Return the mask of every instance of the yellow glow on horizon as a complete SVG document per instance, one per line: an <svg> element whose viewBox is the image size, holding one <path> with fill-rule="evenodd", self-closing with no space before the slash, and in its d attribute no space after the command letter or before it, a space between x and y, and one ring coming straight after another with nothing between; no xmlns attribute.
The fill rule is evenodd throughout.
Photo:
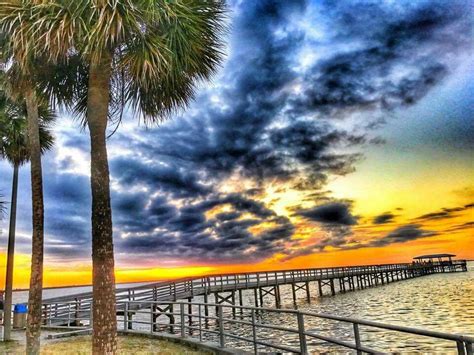
<svg viewBox="0 0 474 355"><path fill-rule="evenodd" d="M364 215L376 215L386 211L392 211L398 208L403 208L407 217L413 218L419 215L432 212L437 209L473 202L455 192L473 185L474 177L474 163L469 164L453 160L435 160L422 164L417 161L406 160L402 162L389 159L376 161L372 160L360 165L355 173L345 176L336 178L329 183L327 188L333 192L333 196L337 198L348 198L354 200L354 209L356 213Z"/></svg>

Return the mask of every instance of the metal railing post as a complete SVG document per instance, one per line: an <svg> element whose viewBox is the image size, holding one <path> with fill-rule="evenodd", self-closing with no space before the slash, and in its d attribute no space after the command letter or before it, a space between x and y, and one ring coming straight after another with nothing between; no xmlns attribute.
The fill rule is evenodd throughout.
<svg viewBox="0 0 474 355"><path fill-rule="evenodd" d="M353 323L354 336L355 340L356 349L357 355L362 355L361 346L360 335L359 331L359 327L357 323Z"/></svg>
<svg viewBox="0 0 474 355"><path fill-rule="evenodd" d="M224 332L223 315L223 310L221 305L218 306L218 312L219 330L219 344L221 348L225 347L225 336Z"/></svg>
<svg viewBox="0 0 474 355"><path fill-rule="evenodd" d="M128 316L129 304L130 303L126 302L124 304L124 331L127 332L128 328Z"/></svg>
<svg viewBox="0 0 474 355"><path fill-rule="evenodd" d="M69 329L71 322L71 313L70 311L71 305L72 304L68 303L68 322L67 326Z"/></svg>
<svg viewBox="0 0 474 355"><path fill-rule="evenodd" d="M185 322L184 307L184 303L180 303L180 312L181 330L181 337L185 338Z"/></svg>
<svg viewBox="0 0 474 355"><path fill-rule="evenodd" d="M466 340L465 344L467 355L473 355L473 344L471 342L467 341Z"/></svg>
<svg viewBox="0 0 474 355"><path fill-rule="evenodd" d="M202 319L201 304L199 304L198 307L199 326L199 341L202 342Z"/></svg>
<svg viewBox="0 0 474 355"><path fill-rule="evenodd" d="M256 331L255 316L255 311L253 308L251 311L252 330L252 336L253 342L254 354L257 354L258 352L257 335Z"/></svg>
<svg viewBox="0 0 474 355"><path fill-rule="evenodd" d="M457 343L457 351L459 355L466 355L465 347L464 346L464 342L463 342L459 340L455 343Z"/></svg>
<svg viewBox="0 0 474 355"><path fill-rule="evenodd" d="M304 355L308 353L307 348L306 337L305 333L304 316L301 312L298 312L297 315L298 330L300 346L300 353Z"/></svg>
<svg viewBox="0 0 474 355"><path fill-rule="evenodd" d="M154 326L154 310L153 303L150 303L150 333L153 334Z"/></svg>

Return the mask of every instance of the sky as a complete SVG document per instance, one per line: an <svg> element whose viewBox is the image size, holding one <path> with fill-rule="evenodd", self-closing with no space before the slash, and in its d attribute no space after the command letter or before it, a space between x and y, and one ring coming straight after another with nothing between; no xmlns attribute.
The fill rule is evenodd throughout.
<svg viewBox="0 0 474 355"><path fill-rule="evenodd" d="M212 81L200 84L193 104L160 126L146 126L130 113L108 142L112 198L117 282L165 279L214 273L405 262L420 254L450 252L461 258L474 258L473 238L474 232L474 103L472 97L474 89L472 4L468 1L357 0L351 1L230 1L228 5L229 32L226 36L226 57ZM88 132L81 129L77 117L62 111L54 128L55 148L43 156L45 208L45 286L91 284L91 240ZM14 287L28 287L31 246L31 209L28 164L21 169L20 176ZM0 164L0 192L7 201L10 197L12 168L3 160ZM8 215L0 224L0 264L4 268L8 229Z"/></svg>

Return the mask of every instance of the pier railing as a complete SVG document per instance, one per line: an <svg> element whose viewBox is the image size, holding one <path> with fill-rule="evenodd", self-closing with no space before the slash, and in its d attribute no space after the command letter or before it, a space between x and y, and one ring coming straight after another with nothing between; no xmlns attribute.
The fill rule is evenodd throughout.
<svg viewBox="0 0 474 355"><path fill-rule="evenodd" d="M466 268L466 260L457 260L449 264L443 263L412 263L390 264L343 267L315 268L288 270L282 270L246 273L224 274L190 278L184 278L173 281L152 283L141 286L115 290L117 302L128 300L169 300L177 300L208 292L244 289L251 287L256 287L318 280L388 272L408 272L422 274L451 271L459 271ZM45 299L45 303L57 303L80 300L86 303L92 300L92 292L87 292L74 295Z"/></svg>
<svg viewBox="0 0 474 355"><path fill-rule="evenodd" d="M384 282L384 274L390 274L392 278L401 279L416 277L441 272L466 271L466 261L460 260L449 263L412 263L375 265L344 267L318 268L248 273L242 273L218 275L212 275L201 277L180 279L175 281L153 283L141 286L124 289L117 289L116 293L117 307L118 311L123 311L125 301L136 301L136 307L140 309L140 302L157 301L174 301L191 298L201 295L206 296L211 293L251 289L288 284L296 284L304 282L327 280L331 281L335 279L343 280L349 278L374 275L375 283ZM48 325L66 325L65 319L79 319L86 320L91 318L92 292L49 299L43 302L43 324Z"/></svg>
<svg viewBox="0 0 474 355"><path fill-rule="evenodd" d="M138 311L134 306L137 302L130 301L124 303L123 329L126 333L135 331L150 333L167 331L185 338L189 337L202 342L215 339L220 347L225 348L226 346L239 348L238 343L243 344L244 349L251 350L256 354L263 350L276 350L293 353L308 354L315 340L322 345L332 344L347 349L355 350L358 354L365 353L377 354L388 350L372 348L371 341L363 344L362 327L432 338L434 341L445 340L452 343L452 350L464 355L473 355L474 337L445 333L345 317L292 310L240 306L217 304L209 304L194 302L172 302L168 303L150 302ZM325 319L350 325L352 332L350 336L351 340L345 341L333 336L324 335L316 330L308 329L308 322L309 318ZM284 324L269 321L267 317L262 317L264 313L279 316L283 315L294 319L287 320ZM272 339L267 336L258 336L263 331L280 332L279 336ZM216 308L216 315L206 315L204 309L211 306ZM162 315L177 321L165 323L157 321ZM249 331L244 336L243 327L248 327ZM284 338L293 345L285 345ZM213 327L208 324L213 323Z"/></svg>
<svg viewBox="0 0 474 355"><path fill-rule="evenodd" d="M377 349L381 345L374 344L377 340L386 337L387 333L408 334L418 339L410 339L411 352L427 346L426 342L422 342L418 337L432 338L426 351L441 350L447 352L456 352L461 355L472 355L474 338L470 336L446 333L345 317L293 310L191 302L156 302L128 301L122 303L123 313L118 320L120 329L127 333L163 334L168 333L183 338L205 343L213 343L220 348L233 348L256 353L271 351L281 351L289 353L308 354L316 348L325 349L331 345L335 351L343 349L355 350L357 354L368 353L374 354L400 351L392 341L389 349ZM345 326L345 336L337 336L325 333L327 330L314 329L314 324L320 324L323 319L335 322L335 327L340 329ZM208 307L216 310L208 313ZM315 323L311 318L320 320ZM73 321L70 314L68 321Z"/></svg>

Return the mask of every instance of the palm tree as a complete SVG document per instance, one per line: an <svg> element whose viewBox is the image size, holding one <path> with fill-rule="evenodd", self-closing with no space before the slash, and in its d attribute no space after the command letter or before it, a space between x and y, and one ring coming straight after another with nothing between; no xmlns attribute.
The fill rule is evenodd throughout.
<svg viewBox="0 0 474 355"><path fill-rule="evenodd" d="M35 37L25 37L13 42L9 32L2 28L0 32L0 45L2 76L2 83L8 90L9 95L16 100L24 100L27 116L27 131L31 178L32 208L32 245L31 270L28 303L28 312L26 338L27 354L39 354L42 299L43 275L44 232L44 209L41 156L40 121L39 107L42 95L38 95L36 77L38 60L30 49ZM1 5L0 12L4 9Z"/></svg>
<svg viewBox="0 0 474 355"><path fill-rule="evenodd" d="M14 101L7 96L5 92L0 91L0 157L5 159L11 163L13 167L13 173L11 203L9 232L5 286L5 298L4 309L5 313L4 322L4 340L10 340L11 336L12 288L13 278L14 254L15 234L17 201L18 179L19 167L29 161L30 157L27 133L27 117L26 106L24 101L19 103ZM50 125L55 117L51 110L49 110L47 105L43 104L39 109L40 124L39 128L41 149L42 153L49 149L53 146L53 138L46 126Z"/></svg>
<svg viewBox="0 0 474 355"><path fill-rule="evenodd" d="M209 78L218 66L223 54L221 36L224 30L225 13L223 0L188 0L184 1L150 0L131 1L127 0L95 0L11 1L1 0L0 5L0 24L9 34L18 57L23 58L32 47L35 54L47 56L50 61L68 61L69 56L79 54L84 62L85 70L77 81L78 87L70 103L75 112L84 114L91 141L92 238L93 284L93 354L112 354L116 352L116 317L114 259L108 161L107 155L106 136L108 120L127 106L147 123L158 123L188 104L194 95L197 82ZM34 38L26 51L22 42L26 39Z"/></svg>

